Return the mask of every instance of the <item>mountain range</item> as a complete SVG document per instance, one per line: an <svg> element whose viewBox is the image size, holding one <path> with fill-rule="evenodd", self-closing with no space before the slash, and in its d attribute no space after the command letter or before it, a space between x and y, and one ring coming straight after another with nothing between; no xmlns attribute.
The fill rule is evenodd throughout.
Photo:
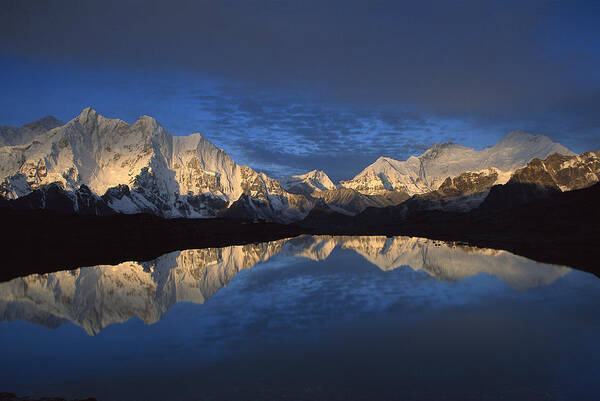
<svg viewBox="0 0 600 401"><path fill-rule="evenodd" d="M405 161L399 161L382 156L351 180L340 182L345 187L355 189L363 193L375 194L387 191L404 191L411 195L427 193L436 190L448 177L455 177L466 172L479 172L484 171L489 174L494 171L497 175L495 183L502 184L506 182L513 171L525 165L534 158L544 158L555 153L566 155L574 155L572 151L544 136L527 134L520 131L514 131L508 134L493 146L480 151L452 143L446 143L436 144L419 156L413 156Z"/></svg>
<svg viewBox="0 0 600 401"><path fill-rule="evenodd" d="M94 215L149 213L168 218L202 218L219 216L246 219L258 219L286 223L302 220L314 209L326 208L345 215L355 215L367 209L403 205L408 209L472 210L485 200L493 186L510 183L527 176L519 169L530 168L532 160L538 160L538 170L544 169L550 156L552 169L543 178L553 174L558 177L557 190L564 191L598 182L598 153L588 153L578 156L568 149L544 136L513 131L493 146L480 151L451 143L436 144L422 154L402 161L382 156L350 180L334 183L325 172L316 170L278 180L237 163L225 152L197 133L186 136L173 136L151 117L143 116L130 126L122 120L104 118L91 108L87 108L66 124L50 116L19 128L0 126L0 173L0 195L5 199L4 204L21 209L48 209ZM542 179L541 172L536 172L533 177Z"/></svg>
<svg viewBox="0 0 600 401"><path fill-rule="evenodd" d="M335 248L356 252L384 272L407 266L440 281L458 281L483 273L493 275L518 291L548 285L570 272L570 268L538 263L505 251L483 249L421 238L401 237L387 238L383 236L353 237L305 236L262 243L216 248L196 249L172 252L148 262L125 262L117 265L88 267L42 275L36 274L14 279L0 284L0 321L24 319L53 329L68 321L82 327L89 335L95 335L108 325L123 322L135 316L147 324L155 323L162 318L169 309L179 302L202 304L232 280L237 273L278 255L316 260L326 260Z"/></svg>

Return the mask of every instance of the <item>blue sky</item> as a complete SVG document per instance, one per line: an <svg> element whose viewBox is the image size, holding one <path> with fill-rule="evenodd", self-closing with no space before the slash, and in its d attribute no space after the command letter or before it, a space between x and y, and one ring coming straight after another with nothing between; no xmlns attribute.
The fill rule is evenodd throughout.
<svg viewBox="0 0 600 401"><path fill-rule="evenodd" d="M200 132L239 162L276 176L304 172L314 168L325 170L333 179L348 179L381 155L402 159L419 154L434 143L450 141L477 148L488 147L514 128L546 135L578 152L600 148L600 31L600 2L573 2L426 2L420 5L397 2L269 2L265 1L175 2L134 1L116 2L36 2L7 1L0 14L0 124L18 126L50 114L67 121L89 105L103 115L132 122L142 115L151 115L176 136Z"/></svg>

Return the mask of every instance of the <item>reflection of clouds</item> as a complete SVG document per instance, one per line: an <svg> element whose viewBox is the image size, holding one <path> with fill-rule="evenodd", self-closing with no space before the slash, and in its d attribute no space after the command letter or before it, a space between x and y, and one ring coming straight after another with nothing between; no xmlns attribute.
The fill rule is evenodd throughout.
<svg viewBox="0 0 600 401"><path fill-rule="evenodd" d="M320 272L313 274L305 274L301 268L275 273L242 272L246 280L235 281L227 288L221 291L210 301L219 308L205 312L213 317L209 321L216 326L201 328L204 333L218 332L227 333L227 342L231 345L235 338L260 336L260 341L278 343L284 333L295 333L305 337L318 334L324 327L348 324L363 318L374 319L386 319L393 310L394 316L402 316L403 321L407 322L424 318L423 313L442 310L447 308L472 304L487 296L501 294L508 289L498 281L486 275L461 283L435 281L425 273L413 271L407 267L390 272L368 269L361 273L346 274L335 271L337 262L334 258L320 263ZM224 314L228 319L218 319L218 314ZM251 305L240 309L239 305ZM277 281L271 278L277 274ZM236 322L233 326L231 320Z"/></svg>
<svg viewBox="0 0 600 401"><path fill-rule="evenodd" d="M540 264L508 252L457 246L420 238L302 236L294 238L259 244L170 252L150 262L127 262L114 266L96 266L42 275L32 275L0 284L0 320L24 319L53 329L67 321L81 326L88 334L96 334L110 324L121 323L135 316L147 324L157 323L175 304L188 302L202 304L218 294L217 305L244 305L243 310L229 309L221 315L217 309L206 323L213 322L245 326L249 322L285 327L302 315L301 325L317 321L349 319L358 314L383 312L388 308L407 308L413 310L465 303L474 297L489 293L491 288L503 288L496 278L519 290L548 285L569 272L569 268ZM340 260L334 253L335 248L354 251L378 269L364 268L364 262L356 258ZM270 262L247 272L243 271L266 261ZM306 259L320 263L306 266ZM477 276L477 281L464 280ZM229 289L224 289L235 279Z"/></svg>
<svg viewBox="0 0 600 401"><path fill-rule="evenodd" d="M579 4L572 9L552 5L508 5L494 2L458 7L451 3L429 7L416 2L412 5L389 2L378 12L365 2L345 1L336 6L319 2L290 11L287 4L271 4L265 13L254 5L235 2L193 3L178 9L163 3L141 8L137 2L119 4L118 11L104 3L89 1L84 4L38 4L34 12L23 2L16 2L1 16L0 31L5 53L0 63L5 86L4 118L32 113L32 120L56 109L68 114L57 116L64 120L91 102L106 115L133 120L141 114L150 114L178 135L200 130L240 161L263 169L265 162L247 155L241 145L232 146L226 138L254 140L260 148L294 156L294 147L278 142L278 137L307 138L316 144L310 153L328 152L332 159L317 166L307 164L315 158L293 158L279 162L279 170L296 173L318 168L345 180L379 155L405 159L421 146L450 140L481 149L514 129L546 134L579 152L597 148L599 94L597 9ZM342 165L335 154L343 151L362 166ZM399 135L408 136L414 146L405 147L394 140ZM341 146L329 139L340 134ZM48 27L48 14L56 18ZM114 21L107 32L106 20ZM383 138L383 146L374 142Z"/></svg>

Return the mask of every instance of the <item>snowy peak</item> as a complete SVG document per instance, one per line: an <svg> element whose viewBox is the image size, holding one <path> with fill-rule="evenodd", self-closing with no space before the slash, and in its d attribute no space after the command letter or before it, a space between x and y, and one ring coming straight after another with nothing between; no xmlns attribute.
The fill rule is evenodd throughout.
<svg viewBox="0 0 600 401"><path fill-rule="evenodd" d="M89 120L87 119L92 119L94 120L98 118L98 114L96 110L95 110L91 107L87 107L82 110L82 111L77 118L77 120L82 121Z"/></svg>
<svg viewBox="0 0 600 401"><path fill-rule="evenodd" d="M135 127L139 127L140 129L147 130L151 132L155 132L159 130L164 128L159 124L157 120L152 117L144 115L143 115L135 122L133 126Z"/></svg>
<svg viewBox="0 0 600 401"><path fill-rule="evenodd" d="M89 106L68 123L38 136L35 141L24 147L0 147L0 195L14 199L55 182L68 192L76 191L84 184L116 211L126 213L148 212L167 217L212 217L245 194L257 199L270 216L280 215L301 220L308 212L309 204L281 189L278 182L247 167L238 165L223 151L197 133L186 137L174 137L151 116L141 116L132 126L119 119L107 119Z"/></svg>
<svg viewBox="0 0 600 401"><path fill-rule="evenodd" d="M451 154L462 151L468 150L472 150L472 149L456 144L452 142L447 142L443 143L435 143L419 157L424 158L434 159L441 156L449 153Z"/></svg>
<svg viewBox="0 0 600 401"><path fill-rule="evenodd" d="M111 119L107 119L99 115L95 110L90 107L86 107L88 108L83 109L79 115L69 122L70 123L78 124L82 127L89 129L93 127L98 125L100 120L100 122L105 122L111 121Z"/></svg>
<svg viewBox="0 0 600 401"><path fill-rule="evenodd" d="M331 180L326 173L320 170L313 170L304 174L291 176L281 179L281 186L287 191L291 193L309 195L316 192L331 190L338 188Z"/></svg>
<svg viewBox="0 0 600 401"><path fill-rule="evenodd" d="M551 154L574 155L570 150L542 135L533 135L518 131L512 131L493 146L480 151L452 143L437 143L418 157L412 156L404 162L385 157L379 158L351 180L340 182L343 187L354 189L365 194L374 195L392 191L406 192L411 195L435 191L449 177L456 177L463 173L480 171L492 168L498 169L504 176L525 165L534 158L545 158Z"/></svg>
<svg viewBox="0 0 600 401"><path fill-rule="evenodd" d="M65 123L52 116L46 116L44 118L31 122L20 127L0 126L0 146L21 145L31 142L36 137L54 128L64 125Z"/></svg>
<svg viewBox="0 0 600 401"><path fill-rule="evenodd" d="M394 159L387 157L382 157L384 156L380 157L373 163L367 167L370 170L378 172L383 171L386 169L390 168L394 169L398 169L398 161Z"/></svg>
<svg viewBox="0 0 600 401"><path fill-rule="evenodd" d="M25 125L21 128L26 128L32 130L39 130L41 133L57 127L65 124L60 120L53 116L47 116L40 119Z"/></svg>
<svg viewBox="0 0 600 401"><path fill-rule="evenodd" d="M493 184L504 183L513 172L535 158L544 159L551 154L572 155L571 151L543 136L513 131L493 146L479 151L452 143L437 143L418 157L412 156L404 161L382 156L351 180L341 182L342 192L323 171L314 170L277 181L246 166L239 165L223 150L215 146L199 133L174 137L151 116L142 116L131 125L119 119L105 118L92 108L88 107L66 124L52 117L47 117L19 128L0 126L0 195L13 200L56 182L67 192L66 197L74 199L83 184L115 211L125 213L149 212L165 217L210 217L226 214L223 209L229 206L232 215L288 222L304 218L315 205L326 203L348 213L355 213L367 206L383 206L400 202L412 195L435 192L449 178L459 177L463 173L475 173L450 182L443 191L454 193L468 187L481 189L479 172L496 169L495 174L485 174L485 184L489 184L492 176L497 177Z"/></svg>

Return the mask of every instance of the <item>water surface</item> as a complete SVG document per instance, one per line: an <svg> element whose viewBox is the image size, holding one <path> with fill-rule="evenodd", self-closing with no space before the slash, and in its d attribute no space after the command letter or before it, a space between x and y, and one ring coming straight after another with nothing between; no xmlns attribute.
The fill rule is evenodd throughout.
<svg viewBox="0 0 600 401"><path fill-rule="evenodd" d="M0 284L0 349L3 361L0 371L0 390L33 396L95 397L99 400L307 399L360 400L491 400L514 399L553 400L600 399L600 314L600 280L590 274L560 266L541 264L511 253L409 237L304 237L250 245L172 252L149 262L128 262L113 266L97 266L20 278Z"/></svg>

